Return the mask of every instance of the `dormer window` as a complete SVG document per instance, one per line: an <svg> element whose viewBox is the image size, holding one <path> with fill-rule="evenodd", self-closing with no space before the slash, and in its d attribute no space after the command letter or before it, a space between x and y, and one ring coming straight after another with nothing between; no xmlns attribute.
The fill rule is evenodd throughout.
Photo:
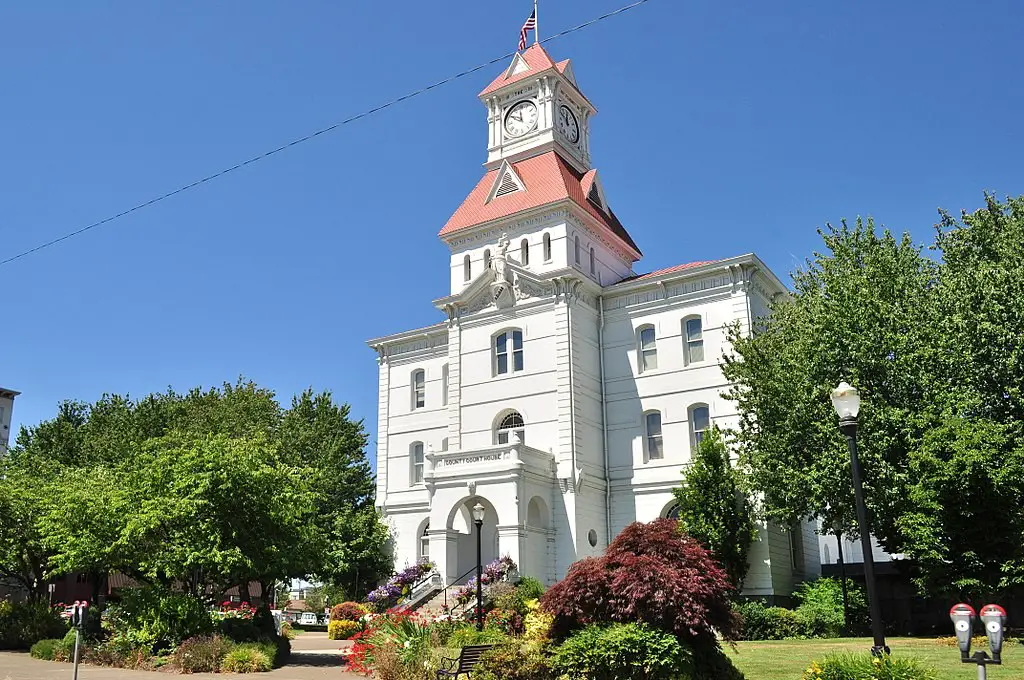
<svg viewBox="0 0 1024 680"><path fill-rule="evenodd" d="M522 239L520 247L520 254L521 264L524 266L529 266L529 243L527 239Z"/></svg>

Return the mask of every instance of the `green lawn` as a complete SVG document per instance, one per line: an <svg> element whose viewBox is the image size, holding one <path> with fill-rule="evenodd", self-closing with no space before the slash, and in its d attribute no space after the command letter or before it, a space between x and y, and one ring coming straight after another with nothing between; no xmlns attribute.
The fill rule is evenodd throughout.
<svg viewBox="0 0 1024 680"><path fill-rule="evenodd" d="M726 649L736 666L743 671L748 680L799 680L811 661L822 657L831 652L869 652L872 643L869 638L848 639L764 641L740 642L734 650ZM913 655L937 670L939 680L973 680L978 676L975 664L960 664L958 649L937 644L933 638L887 638L893 655L904 654ZM1009 645L1003 649L1003 666L989 666L989 680L1024 680L1024 646Z"/></svg>

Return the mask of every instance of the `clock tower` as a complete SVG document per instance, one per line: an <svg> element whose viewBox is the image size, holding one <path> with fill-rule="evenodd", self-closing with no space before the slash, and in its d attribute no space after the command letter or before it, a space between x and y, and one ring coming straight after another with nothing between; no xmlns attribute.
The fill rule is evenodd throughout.
<svg viewBox="0 0 1024 680"><path fill-rule="evenodd" d="M589 118L597 111L579 89L569 60L555 62L541 45L534 44L522 53L517 53L509 67L478 95L488 111L488 156L486 165L488 169L497 168L505 160L514 163L525 158L557 149L562 157L582 173L590 169L589 135Z"/></svg>

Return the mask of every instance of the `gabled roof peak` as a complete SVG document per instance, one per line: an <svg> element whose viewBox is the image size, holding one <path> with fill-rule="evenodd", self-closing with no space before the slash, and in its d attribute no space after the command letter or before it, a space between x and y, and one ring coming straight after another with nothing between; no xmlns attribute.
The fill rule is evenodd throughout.
<svg viewBox="0 0 1024 680"><path fill-rule="evenodd" d="M515 82L549 69L555 69L563 74L565 66L559 70L549 53L539 44L534 44L521 53L516 53L509 67L478 95L482 97ZM568 59L563 64L568 65Z"/></svg>

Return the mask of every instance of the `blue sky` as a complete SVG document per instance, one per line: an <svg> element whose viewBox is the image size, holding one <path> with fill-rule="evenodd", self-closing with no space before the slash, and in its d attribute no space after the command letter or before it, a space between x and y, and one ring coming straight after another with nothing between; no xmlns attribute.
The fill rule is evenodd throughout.
<svg viewBox="0 0 1024 680"><path fill-rule="evenodd" d="M546 45L555 58L572 58L580 86L601 111L593 123L592 152L612 206L647 255L637 271L755 251L783 278L818 246L816 226L865 214L923 241L929 239L937 208L975 208L986 188L1002 195L1024 193L1020 32L1024 7L1018 0L722 2L718 0L652 0L638 9ZM285 398L307 386L331 390L376 432L376 364L366 339L439 321L430 301L448 293L447 254L435 234L480 177L485 147L485 112L474 96L501 68L495 66L47 250L1 267L5 328L0 341L0 385L23 392L15 407L15 424L51 417L58 401L219 383L245 374ZM77 3L8 3L1 12L0 259L515 48L519 27L531 8L530 0L361 3L312 0L286 3L265 0ZM540 0L542 38L627 3L623 0Z"/></svg>

